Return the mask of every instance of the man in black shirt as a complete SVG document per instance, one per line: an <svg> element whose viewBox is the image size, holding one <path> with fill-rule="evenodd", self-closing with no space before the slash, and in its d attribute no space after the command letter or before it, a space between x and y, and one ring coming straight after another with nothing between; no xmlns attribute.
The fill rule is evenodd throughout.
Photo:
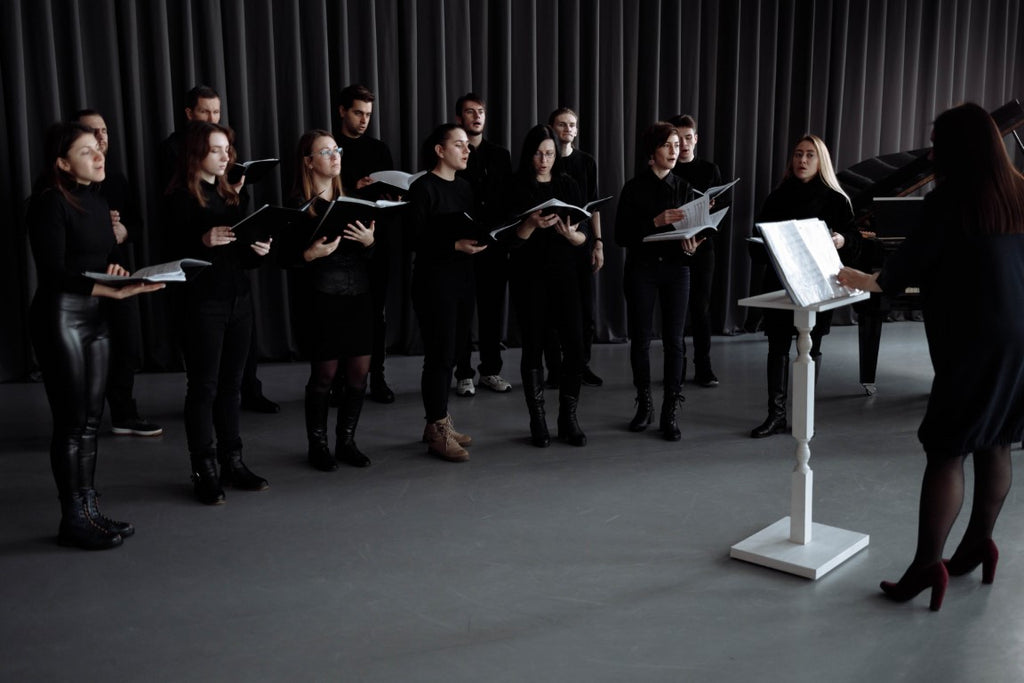
<svg viewBox="0 0 1024 683"><path fill-rule="evenodd" d="M336 140L343 153L341 167L341 178L345 194L356 195L373 181L368 177L375 172L395 169L392 156L386 143L366 134L372 116L375 94L365 86L357 83L344 88L339 95L338 112L342 128ZM375 248L370 265L370 287L374 312L373 341L370 369L370 399L382 403L392 403L396 397L385 381L384 366L386 354L386 305L390 271L390 246L389 233L398 228L396 220L389 220L387 225L378 219L375 231Z"/></svg>
<svg viewBox="0 0 1024 683"><path fill-rule="evenodd" d="M104 299L110 333L111 349L106 388L106 399L110 407L112 432L117 435L158 436L163 433L163 429L139 414L133 394L135 374L142 362L141 316L137 297L131 297L122 300ZM123 173L111 170L108 162L106 176L98 186L99 192L106 200L110 209L112 226L117 245L117 262L127 268L132 267L131 240L140 226L141 218L127 179ZM100 152L106 156L109 146L108 128L103 118L96 110L84 109L76 112L73 119L92 129L96 137ZM132 226L131 233L126 226Z"/></svg>
<svg viewBox="0 0 1024 683"><path fill-rule="evenodd" d="M694 357L694 382L703 387L714 387L720 384L711 367L710 353L711 343L711 328L709 311L716 259L714 245L718 232L713 237L703 240L690 261L690 283L689 310ZM703 192L722 183L720 170L715 163L695 157L695 150L698 139L696 121L691 115L679 115L670 119L669 123L676 127L680 140L680 151L679 158L673 170L674 174L684 179L694 188ZM719 197L716 203L716 210L724 206L724 197ZM684 358L684 380L685 376L685 362Z"/></svg>
<svg viewBox="0 0 1024 683"><path fill-rule="evenodd" d="M581 375L581 383L587 386L602 386L603 380L590 369L591 350L595 329L594 279L597 272L604 266L604 255L600 215L599 211L594 211L590 220L591 243L589 247L578 250L577 275L580 290L584 348L584 366ZM549 117L549 124L558 136L561 170L574 179L579 186L585 203L598 199L597 182L597 167L595 158L573 146L578 134L578 118L575 112L566 106L552 112ZM555 332L544 350L549 372L547 385L557 387L559 382L558 374L561 368L560 345Z"/></svg>
<svg viewBox="0 0 1024 683"><path fill-rule="evenodd" d="M486 121L486 104L484 98L472 92L458 98L455 107L455 121L467 134L471 151L466 169L456 174L469 182L474 192L474 218L485 225L500 220L504 210L500 199L513 175L509 150L483 138ZM502 393L511 391L511 384L500 375L502 368L501 348L508 277L508 251L493 245L475 259L476 280L480 383L496 392ZM471 340L467 339L457 352L455 377L457 381L456 391L459 396L472 396L475 392L473 380L475 373L471 361Z"/></svg>

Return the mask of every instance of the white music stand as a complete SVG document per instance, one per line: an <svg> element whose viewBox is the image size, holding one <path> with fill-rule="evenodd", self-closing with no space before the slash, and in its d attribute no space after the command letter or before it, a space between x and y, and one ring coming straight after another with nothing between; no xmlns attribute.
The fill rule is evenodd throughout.
<svg viewBox="0 0 1024 683"><path fill-rule="evenodd" d="M867 546L869 542L869 535L819 524L812 522L813 473L809 466L810 452L809 443L814 433L814 363L810 356L811 341L810 333L815 324L816 314L869 298L868 293L832 299L805 307L796 305L784 290L741 299L738 303L743 306L788 310L792 310L798 334L797 344L798 356L793 365L793 410L792 433L796 442L796 466L791 476L791 514L733 546L730 551L730 557L815 580L823 576Z"/></svg>

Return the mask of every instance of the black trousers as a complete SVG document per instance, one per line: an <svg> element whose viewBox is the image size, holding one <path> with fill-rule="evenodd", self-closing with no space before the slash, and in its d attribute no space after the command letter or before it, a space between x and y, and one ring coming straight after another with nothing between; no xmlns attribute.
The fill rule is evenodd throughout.
<svg viewBox="0 0 1024 683"><path fill-rule="evenodd" d="M383 373L386 354L386 335L387 331L386 306L390 276L390 256L388 242L378 239L375 250L371 258L369 271L370 277L370 288L373 310L372 330L373 340L370 369L371 373Z"/></svg>
<svg viewBox="0 0 1024 683"><path fill-rule="evenodd" d="M216 452L227 452L241 449L242 443L239 430L240 396L242 378L252 336L253 306L251 295L247 293L228 300L211 300L194 297L186 303L187 313L184 334L184 345L187 385L185 404L185 424L188 447L191 454L206 457L213 454L216 441Z"/></svg>
<svg viewBox="0 0 1024 683"><path fill-rule="evenodd" d="M481 376L500 374L503 366L501 352L506 306L506 295L509 276L509 256L507 250L499 245L493 245L473 257L476 279L477 336L480 361L478 368ZM470 328L460 342L455 375L457 379L470 379L476 375L471 362L472 341Z"/></svg>
<svg viewBox="0 0 1024 683"><path fill-rule="evenodd" d="M627 260L624 276L624 284L630 341L630 355L634 385L637 389L650 387L651 377L649 351L653 333L655 301L660 303L664 360L663 369L664 391L675 395L681 391L684 350L683 336L689 297L689 267L660 260L641 263Z"/></svg>
<svg viewBox="0 0 1024 683"><path fill-rule="evenodd" d="M575 264L576 286L579 294L583 352L583 366L589 365L591 357L592 344L595 334L595 301L594 276L592 261L592 248L585 246L575 250L576 259ZM544 354L545 365L553 376L560 376L563 350L557 327L549 327Z"/></svg>
<svg viewBox="0 0 1024 683"><path fill-rule="evenodd" d="M709 313L715 266L715 253L713 244L710 240L697 249L690 261L690 288L688 308L695 366L708 366L710 362L711 336L711 325Z"/></svg>
<svg viewBox="0 0 1024 683"><path fill-rule="evenodd" d="M98 297L62 293L58 294L37 294L31 308L31 335L42 373L53 422L50 450L51 467L60 494L63 498L71 488L93 488L97 432L102 415L109 357L108 327Z"/></svg>
<svg viewBox="0 0 1024 683"><path fill-rule="evenodd" d="M448 413L448 399L457 349L469 337L475 299L474 275L472 265L467 263L453 268L416 268L413 278L413 303L418 320L424 347L424 362L421 377L421 392L427 422L434 422L445 418Z"/></svg>
<svg viewBox="0 0 1024 683"><path fill-rule="evenodd" d="M560 377L561 388L578 394L580 375L584 366L584 349L581 299L576 272L569 266L563 271L551 271L545 272L514 268L510 280L511 295L522 337L521 375L525 380L533 370L542 371L545 348L552 332L557 334L564 357Z"/></svg>
<svg viewBox="0 0 1024 683"><path fill-rule="evenodd" d="M104 299L100 304L105 310L109 328L110 348L110 357L106 388L106 399L110 409L111 421L116 424L136 418L137 410L133 396L135 374L142 364L141 318L138 297L132 297L124 300Z"/></svg>

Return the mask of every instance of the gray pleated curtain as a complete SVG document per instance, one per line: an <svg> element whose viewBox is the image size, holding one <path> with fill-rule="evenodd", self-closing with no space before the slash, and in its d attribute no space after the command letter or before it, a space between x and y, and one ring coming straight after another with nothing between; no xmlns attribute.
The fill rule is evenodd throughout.
<svg viewBox="0 0 1024 683"><path fill-rule="evenodd" d="M560 104L580 113L580 147L598 158L602 193L615 193L643 162L635 153L635 137L650 121L689 112L700 121L698 153L719 163L725 177L742 177L732 200L731 231L720 237L712 320L718 332L732 333L744 319L735 301L749 292L749 261L743 244L761 202L781 176L794 139L808 130L824 137L839 168L879 154L927 146L930 122L938 112L960 101L973 100L990 109L1024 93L1024 19L1019 0L725 0L721 1L537 0L6 0L0 4L0 148L5 250L0 251L5 296L0 297L0 381L21 378L32 365L25 318L35 283L22 215L33 177L41 171L43 131L48 124L86 106L103 112L111 132L110 165L125 172L138 191L146 224L135 239L136 266L158 257L159 195L154 164L156 144L182 122L182 95L197 82L214 86L223 96L223 120L235 129L243 158L282 157L280 174L252 188L256 202L279 202L291 183L291 156L300 133L311 127L337 128L335 95L344 84L363 81L377 93L371 134L386 140L402 169L415 170L420 141L438 123L452 119L455 98L472 89L488 98L488 137L511 149L516 160L523 133ZM265 359L292 359L298 354L289 323L287 275L273 267L263 267L256 278L260 351ZM598 288L598 337L604 341L625 339L621 253L609 239ZM417 336L408 296L408 253L400 239L389 303L389 343L399 350L416 351ZM148 367L176 367L161 294L142 302ZM606 235L612 235L615 205L602 212Z"/></svg>

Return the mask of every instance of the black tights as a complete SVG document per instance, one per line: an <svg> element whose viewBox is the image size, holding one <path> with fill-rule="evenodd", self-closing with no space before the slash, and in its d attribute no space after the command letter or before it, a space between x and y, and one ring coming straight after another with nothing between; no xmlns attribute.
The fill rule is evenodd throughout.
<svg viewBox="0 0 1024 683"><path fill-rule="evenodd" d="M312 392L326 394L330 389L339 365L339 359L311 361L311 370L307 388ZM345 361L345 385L357 391L365 391L370 365L370 355L346 357Z"/></svg>
<svg viewBox="0 0 1024 683"><path fill-rule="evenodd" d="M946 540L961 508L964 496L964 474L963 467L966 456L952 456L948 454L930 453L923 479L919 513L918 544L912 567L922 568L941 560ZM1012 470L1009 445L974 451L974 493L970 520L956 552L973 556L984 542L991 538L994 527L1012 482Z"/></svg>

